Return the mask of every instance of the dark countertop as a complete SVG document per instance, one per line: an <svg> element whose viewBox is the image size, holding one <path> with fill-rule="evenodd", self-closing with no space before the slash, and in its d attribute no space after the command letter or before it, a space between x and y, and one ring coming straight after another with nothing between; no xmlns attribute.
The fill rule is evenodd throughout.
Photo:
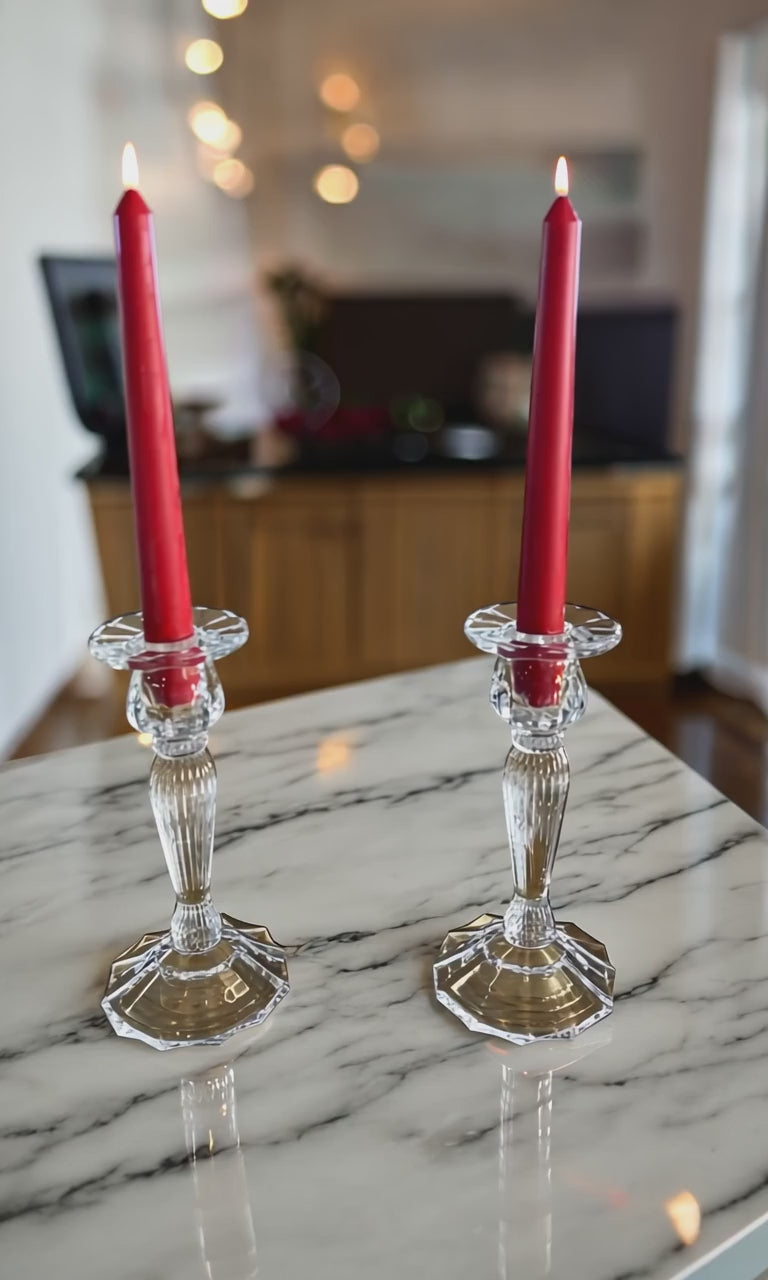
<svg viewBox="0 0 768 1280"><path fill-rule="evenodd" d="M180 460L181 479L218 481L253 476L365 475L402 473L455 475L522 470L525 464L526 437L521 434L500 434L472 428L448 428L434 435L411 432L364 440L324 442L301 441L297 458L281 468L254 466L247 458L248 441L225 446L218 456L201 460ZM666 450L580 428L574 432L573 469L624 467L679 467L684 459ZM78 471L78 478L87 480L128 477L127 459L99 456Z"/></svg>

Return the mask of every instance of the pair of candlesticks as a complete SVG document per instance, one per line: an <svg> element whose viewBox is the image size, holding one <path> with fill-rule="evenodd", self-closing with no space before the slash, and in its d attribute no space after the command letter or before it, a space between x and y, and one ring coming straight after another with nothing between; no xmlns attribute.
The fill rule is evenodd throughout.
<svg viewBox="0 0 768 1280"><path fill-rule="evenodd" d="M168 931L146 934L113 961L102 1006L115 1032L162 1049L219 1043L240 1030L262 1023L289 991L286 955L266 929L218 913L211 896L217 772L208 748L208 732L224 712L224 695L214 662L240 648L248 638L247 622L226 610L194 609L194 636L176 643L153 645L145 641L141 613L125 615L103 624L90 638L90 653L113 668L131 671L126 714L133 729L151 735L155 756L150 775L150 799L177 904ZM586 711L587 689L579 661L611 650L621 640L621 626L602 613L576 605L566 605L564 631L559 635L531 635L518 630L515 604L498 604L471 614L464 631L475 647L496 657L490 696L493 709L511 727L512 743L503 771L503 795L513 874L513 895L504 916L484 915L447 934L434 966L435 997L471 1030L519 1044L550 1038L570 1038L607 1016L612 1010L614 972L603 945L574 925L555 921L549 899L549 889L569 787L569 768L563 732ZM163 693L170 683L189 689L189 701L167 706Z"/></svg>

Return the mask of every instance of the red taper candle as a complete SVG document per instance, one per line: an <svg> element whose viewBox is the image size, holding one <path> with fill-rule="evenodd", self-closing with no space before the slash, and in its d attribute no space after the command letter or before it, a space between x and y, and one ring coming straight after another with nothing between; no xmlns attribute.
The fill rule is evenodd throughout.
<svg viewBox="0 0 768 1280"><path fill-rule="evenodd" d="M568 176L565 158L559 158L554 185L558 194L544 220L537 309L536 313L517 611L518 629L529 634L561 634L564 628L571 475L577 303L581 230L581 223L568 197Z"/></svg>
<svg viewBox="0 0 768 1280"><path fill-rule="evenodd" d="M193 635L193 622L171 402L162 329L152 215L137 188L138 172L135 149L128 143L123 154L123 183L126 190L116 209L114 219L129 455L145 640L151 644L179 641Z"/></svg>

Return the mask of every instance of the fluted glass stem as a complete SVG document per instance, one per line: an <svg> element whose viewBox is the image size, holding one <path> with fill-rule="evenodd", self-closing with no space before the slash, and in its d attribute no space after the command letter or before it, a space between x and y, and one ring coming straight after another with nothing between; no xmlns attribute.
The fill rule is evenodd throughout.
<svg viewBox="0 0 768 1280"><path fill-rule="evenodd" d="M210 896L217 787L216 767L209 751L205 749L193 753L168 757L156 754L150 776L150 798L169 874L177 900L171 923L171 937L174 948L184 954L203 953L218 945L222 930L221 917L213 905Z"/></svg>
<svg viewBox="0 0 768 1280"><path fill-rule="evenodd" d="M567 755L560 735L526 733L515 736L506 760L503 775L503 794L513 873L514 895L504 916L504 932L508 942L518 946L537 947L545 945L555 936L555 924L549 900L549 888L568 794L570 773Z"/></svg>

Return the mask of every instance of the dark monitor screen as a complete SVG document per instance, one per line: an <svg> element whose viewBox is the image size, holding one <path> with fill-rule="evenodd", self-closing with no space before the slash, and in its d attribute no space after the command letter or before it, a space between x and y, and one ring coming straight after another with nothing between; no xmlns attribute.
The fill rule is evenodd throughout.
<svg viewBox="0 0 768 1280"><path fill-rule="evenodd" d="M72 258L44 255L40 261L49 298L70 392L79 418L86 428L110 440L124 438L125 426L115 262L108 258Z"/></svg>

